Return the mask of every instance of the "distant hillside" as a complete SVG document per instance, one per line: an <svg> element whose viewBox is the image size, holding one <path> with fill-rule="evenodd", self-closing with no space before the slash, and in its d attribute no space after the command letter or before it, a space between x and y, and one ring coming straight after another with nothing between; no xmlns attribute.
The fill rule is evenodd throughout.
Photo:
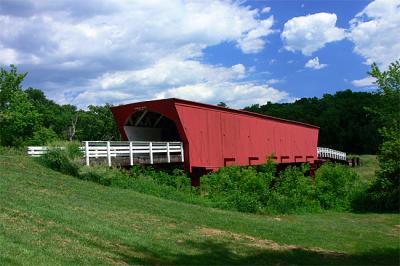
<svg viewBox="0 0 400 266"><path fill-rule="evenodd" d="M218 210L161 199L137 193L133 191L107 187L84 181L52 171L39 165L32 158L3 152L0 156L0 265L12 265L21 264L40 265L123 264L247 264L399 264L399 214L359 214L326 212L321 214L272 216L251 215Z"/></svg>

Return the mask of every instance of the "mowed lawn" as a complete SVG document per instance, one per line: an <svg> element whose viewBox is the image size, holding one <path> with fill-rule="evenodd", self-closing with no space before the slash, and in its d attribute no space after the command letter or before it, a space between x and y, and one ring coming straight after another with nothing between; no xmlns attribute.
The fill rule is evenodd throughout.
<svg viewBox="0 0 400 266"><path fill-rule="evenodd" d="M131 191L107 187L84 181L52 171L39 165L32 159L19 155L4 155L0 156L0 265L19 264L33 265L44 264L48 265L113 264L243 264L399 264L399 256L400 214L362 214L325 212L320 214L268 216L244 214L207 208L165 200Z"/></svg>

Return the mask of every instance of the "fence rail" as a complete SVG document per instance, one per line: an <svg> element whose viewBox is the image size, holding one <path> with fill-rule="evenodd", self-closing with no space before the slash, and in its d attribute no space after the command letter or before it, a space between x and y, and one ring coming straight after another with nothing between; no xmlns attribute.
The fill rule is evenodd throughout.
<svg viewBox="0 0 400 266"><path fill-rule="evenodd" d="M108 166L111 166L113 158L129 158L129 165L134 165L134 158L146 156L146 161L151 164L155 164L155 155L161 155L166 157L166 163L176 162L176 160L172 161L173 155L177 155L182 163L184 160L183 142L154 142L132 141L85 141L80 149L84 154L86 165L90 165L91 159L98 158L106 158ZM50 148L43 146L28 146L28 155L37 157L46 153Z"/></svg>
<svg viewBox="0 0 400 266"><path fill-rule="evenodd" d="M323 158L339 160L345 161L347 160L347 156L345 152L343 152L335 150L328 148L321 147L317 147L317 150L318 158Z"/></svg>
<svg viewBox="0 0 400 266"><path fill-rule="evenodd" d="M134 165L137 158L145 156L147 157L141 162L152 164L160 162L165 162L169 163L178 161L183 162L184 160L184 151L182 142L154 142L132 141L85 141L80 148L84 155L85 159L86 165L90 165L90 161L94 159L102 158L107 160L107 163L110 167L114 158L124 158L129 159L128 165ZM317 150L318 158L324 158L347 161L346 153L328 148L318 147ZM28 146L28 155L37 157L46 153L50 148L43 146ZM163 157L163 160L160 160L159 156Z"/></svg>

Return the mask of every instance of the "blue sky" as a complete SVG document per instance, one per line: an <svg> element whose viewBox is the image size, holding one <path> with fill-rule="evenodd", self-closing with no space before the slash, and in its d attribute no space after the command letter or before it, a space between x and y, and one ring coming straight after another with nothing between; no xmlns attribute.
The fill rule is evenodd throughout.
<svg viewBox="0 0 400 266"><path fill-rule="evenodd" d="M214 104L224 100L230 107L239 108L253 104L264 104L269 101L276 102L289 102L302 97L312 97L347 89L358 91L374 91L373 80L366 74L372 62L376 62L382 69L386 69L389 63L400 58L400 0L276 1L210 1L148 0L144 1L110 0L64 1L0 0L0 67L15 64L20 70L29 72L25 85L42 89L48 97L61 104L73 104L83 108L91 104L119 104L161 98L176 97Z"/></svg>
<svg viewBox="0 0 400 266"><path fill-rule="evenodd" d="M257 70L252 77L260 82L267 82L272 79L282 81L276 87L288 92L294 98L321 96L325 93L334 93L339 90L350 89L357 91L372 91L375 87L369 83L364 86L355 86L351 81L365 78L370 68L370 64L365 64L366 58L354 52L354 43L347 39L329 43L309 56L303 54L299 51L292 52L282 48L283 44L280 34L286 22L295 17L324 12L337 15L336 27L348 29L350 25L350 21L372 1L367 0L351 1L331 1L249 1L245 3L255 8L261 9L268 5L272 10L263 16L266 17L271 14L274 16L275 22L273 28L279 31L267 38L268 42L265 47L260 53L248 55L243 54L232 45L219 45L208 48L206 57L209 62L216 63L223 62L228 64L242 63L250 66L255 66ZM320 62L327 65L319 70L304 67L307 61L318 56ZM400 51L397 51L397 58L400 59Z"/></svg>

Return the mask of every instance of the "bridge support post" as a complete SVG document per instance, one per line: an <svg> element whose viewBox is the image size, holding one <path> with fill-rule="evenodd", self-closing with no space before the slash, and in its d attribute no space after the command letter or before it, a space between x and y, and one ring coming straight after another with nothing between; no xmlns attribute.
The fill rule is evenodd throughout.
<svg viewBox="0 0 400 266"><path fill-rule="evenodd" d="M153 164L153 153L152 146L152 142L149 143L149 148L150 160L150 164Z"/></svg>
<svg viewBox="0 0 400 266"><path fill-rule="evenodd" d="M133 148L132 141L130 141L129 144L129 152L130 164L132 167L133 163Z"/></svg>
<svg viewBox="0 0 400 266"><path fill-rule="evenodd" d="M170 148L169 143L168 141L166 145L167 153L167 162L170 163Z"/></svg>
<svg viewBox="0 0 400 266"><path fill-rule="evenodd" d="M184 162L184 155L183 142L181 142L180 146L181 144L181 162Z"/></svg>
<svg viewBox="0 0 400 266"><path fill-rule="evenodd" d="M111 142L107 141L107 156L108 166L111 167L111 160L110 147L110 143Z"/></svg>
<svg viewBox="0 0 400 266"><path fill-rule="evenodd" d="M87 141L85 141L85 152L86 164L88 167L90 163L89 150L89 142Z"/></svg>

